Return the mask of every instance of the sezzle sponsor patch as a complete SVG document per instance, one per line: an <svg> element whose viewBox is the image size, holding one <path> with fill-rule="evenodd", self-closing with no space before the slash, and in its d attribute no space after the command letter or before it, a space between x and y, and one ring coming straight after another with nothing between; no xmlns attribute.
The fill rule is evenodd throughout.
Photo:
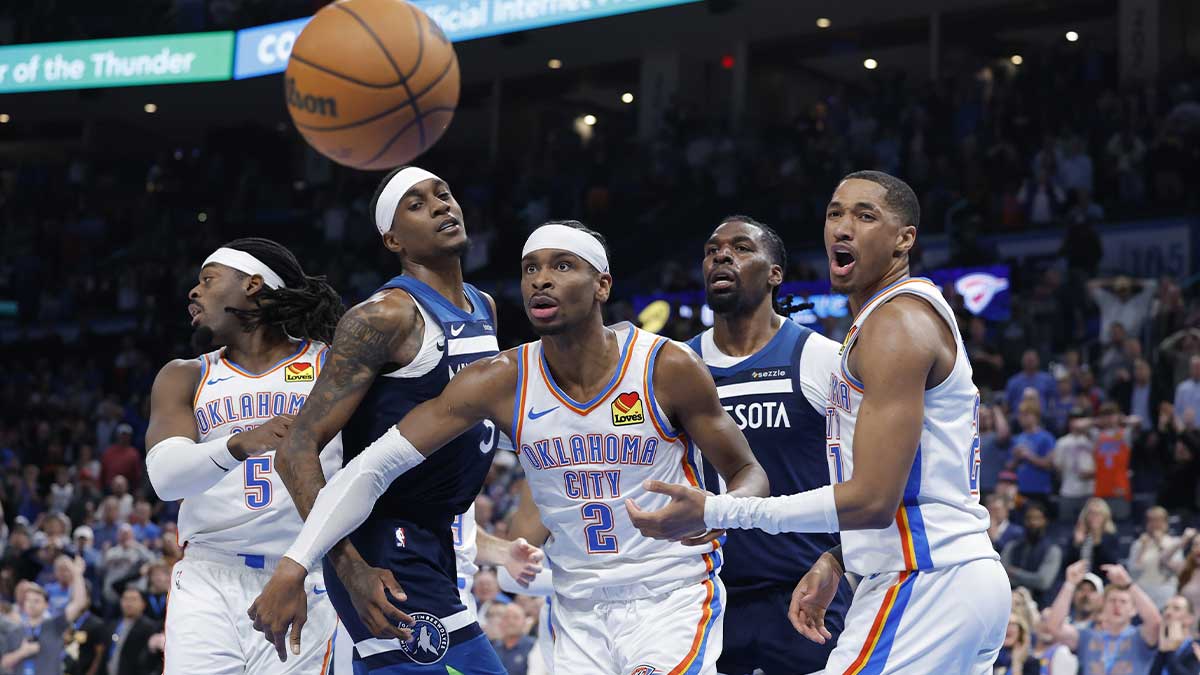
<svg viewBox="0 0 1200 675"><path fill-rule="evenodd" d="M644 423L645 419L642 402L637 391L620 394L611 404L612 420L614 426L624 426Z"/></svg>
<svg viewBox="0 0 1200 675"><path fill-rule="evenodd" d="M313 382L315 379L315 370L312 364L308 362L292 363L285 367L285 382Z"/></svg>

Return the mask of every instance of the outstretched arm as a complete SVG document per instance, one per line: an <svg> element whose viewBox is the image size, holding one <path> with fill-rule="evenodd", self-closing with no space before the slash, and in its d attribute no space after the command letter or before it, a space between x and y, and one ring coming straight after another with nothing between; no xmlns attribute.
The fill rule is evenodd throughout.
<svg viewBox="0 0 1200 675"><path fill-rule="evenodd" d="M893 520L902 498L905 483L913 464L922 429L924 393L932 374L948 368L935 369L940 361L953 363L953 338L948 327L923 300L902 296L877 309L857 342L855 366L864 383L864 394L859 407L854 439L855 471L849 481L783 497L738 499L725 495L707 498L704 508L704 522L710 527L760 528L767 532L835 532L841 530L886 528Z"/></svg>
<svg viewBox="0 0 1200 675"><path fill-rule="evenodd" d="M391 428L350 462L321 490L295 543L284 556L310 570L333 544L353 531L369 516L375 502L395 479L418 464L441 447L484 419L506 419L499 401L507 402L510 413L515 381L515 362L507 353L473 363L455 376L439 396L416 407L395 427Z"/></svg>
<svg viewBox="0 0 1200 675"><path fill-rule="evenodd" d="M673 343L667 343L661 348L653 375L656 399L661 402L669 419L701 449L706 460L711 462L725 481L729 498L764 497L770 493L768 478L754 456L743 435L722 406L709 371L696 354ZM643 511L630 499L626 499L626 507L632 522L646 536L683 541L686 545L706 545L724 533L719 525L712 529L706 528L703 516L706 494L702 489L647 480L646 490L672 496L672 502L665 508L652 512Z"/></svg>
<svg viewBox="0 0 1200 675"><path fill-rule="evenodd" d="M1077 648L1078 640L1078 631L1066 622L1075 589L1089 569L1089 562L1081 560L1068 566L1065 572L1065 580L1056 598L1049 609L1045 621L1061 642L1073 651Z"/></svg>

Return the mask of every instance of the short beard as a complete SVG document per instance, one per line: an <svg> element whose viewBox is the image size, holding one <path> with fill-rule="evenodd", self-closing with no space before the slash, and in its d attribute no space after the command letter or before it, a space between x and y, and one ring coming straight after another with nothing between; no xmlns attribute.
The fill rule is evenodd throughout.
<svg viewBox="0 0 1200 675"><path fill-rule="evenodd" d="M214 332L210 327L201 325L193 333L190 340L191 346L198 354L202 354L210 352L214 346Z"/></svg>
<svg viewBox="0 0 1200 675"><path fill-rule="evenodd" d="M706 300L709 307L715 314L728 314L733 312L738 309L741 304L741 297L736 293L713 295L706 292Z"/></svg>

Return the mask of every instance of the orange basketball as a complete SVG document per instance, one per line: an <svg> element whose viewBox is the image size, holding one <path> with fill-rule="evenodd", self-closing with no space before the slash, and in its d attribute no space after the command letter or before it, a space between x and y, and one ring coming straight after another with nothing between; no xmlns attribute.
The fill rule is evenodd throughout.
<svg viewBox="0 0 1200 675"><path fill-rule="evenodd" d="M339 0L320 9L296 39L285 75L285 93L288 109L298 130L313 148L336 162L360 169L383 170L410 162L440 139L451 121L459 98L460 78L456 54L446 35L423 11L403 0Z"/></svg>

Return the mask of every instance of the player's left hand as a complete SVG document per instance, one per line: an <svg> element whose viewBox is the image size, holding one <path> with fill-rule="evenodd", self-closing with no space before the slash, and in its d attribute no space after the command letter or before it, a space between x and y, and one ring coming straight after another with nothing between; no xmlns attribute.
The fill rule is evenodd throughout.
<svg viewBox="0 0 1200 675"><path fill-rule="evenodd" d="M266 640L274 645L281 662L287 662L287 651L285 640L291 627L290 645L292 653L299 656L302 629L307 619L307 595L303 585L308 572L299 564L285 557L281 559L275 571L261 593L254 601L247 612L255 630L263 633Z"/></svg>
<svg viewBox="0 0 1200 675"><path fill-rule="evenodd" d="M642 511L630 498L625 500L629 516L633 524L644 536L659 539L694 542L702 540L710 535L704 522L704 510L707 493L697 488L654 480L648 480L642 484L647 491L671 496L671 502L663 508L655 511Z"/></svg>
<svg viewBox="0 0 1200 675"><path fill-rule="evenodd" d="M542 570L542 563L544 559L544 552L537 547L530 544L523 538L518 538L512 542L507 552L507 559L504 564L505 570L523 587L527 587Z"/></svg>

